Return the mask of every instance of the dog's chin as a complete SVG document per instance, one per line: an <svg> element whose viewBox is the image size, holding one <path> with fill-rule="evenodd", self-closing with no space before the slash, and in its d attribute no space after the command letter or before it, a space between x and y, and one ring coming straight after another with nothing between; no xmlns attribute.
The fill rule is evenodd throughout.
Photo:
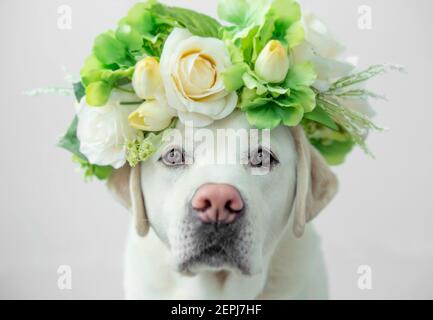
<svg viewBox="0 0 433 320"><path fill-rule="evenodd" d="M232 272L239 272L244 275L249 276L251 275L251 269L249 265L248 260L244 257L237 255L221 246L213 245L201 251L178 264L178 271L184 274L190 275L194 275L206 272L219 272L223 271Z"/></svg>

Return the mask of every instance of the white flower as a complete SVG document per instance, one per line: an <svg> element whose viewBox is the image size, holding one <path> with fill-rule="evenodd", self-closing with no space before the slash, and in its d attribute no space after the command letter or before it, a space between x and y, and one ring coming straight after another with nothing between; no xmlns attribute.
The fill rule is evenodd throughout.
<svg viewBox="0 0 433 320"><path fill-rule="evenodd" d="M286 77L290 66L289 56L287 51L279 41L275 40L270 40L261 52L258 57L255 64L255 72L264 80L270 83L279 83L283 81Z"/></svg>
<svg viewBox="0 0 433 320"><path fill-rule="evenodd" d="M146 57L140 61L136 64L132 82L133 87L138 97L143 99L148 100L156 99L158 95L163 91L163 87L159 64L156 58L152 57Z"/></svg>
<svg viewBox="0 0 433 320"><path fill-rule="evenodd" d="M344 51L344 47L338 43L323 23L316 17L310 14L304 14L303 21L305 32L305 41L300 45L294 49L294 59L296 63L301 63L305 61L310 61L314 64L317 75L317 80L314 86L321 91L326 91L333 80L340 78L349 74L354 70L355 65L338 59L339 55Z"/></svg>
<svg viewBox="0 0 433 320"><path fill-rule="evenodd" d="M305 41L294 50L295 62L311 61L315 66L315 70L317 73L317 78L314 87L320 91L327 91L332 83L338 79L350 75L355 69L357 61L357 57L353 57L349 58L344 61L339 58L345 49L332 35L324 23L315 16L311 14L304 14L303 21L305 32ZM348 97L349 98L337 98L338 102L346 107L371 117L375 114L370 105L368 99L364 98ZM364 89L360 86L356 86L352 89Z"/></svg>
<svg viewBox="0 0 433 320"><path fill-rule="evenodd" d="M134 95L114 90L111 94L110 98L106 105L102 107L93 107L87 106L85 96L81 101L77 114L78 119L77 136L80 141L80 152L87 157L90 163L97 165L106 166L110 165L117 169L123 166L126 161L126 141L134 139L139 132L128 124L128 115L136 109L136 106L121 105L120 102L132 102L140 99Z"/></svg>
<svg viewBox="0 0 433 320"><path fill-rule="evenodd" d="M167 99L169 106L177 110L181 122L191 121L194 126L201 127L209 125L216 120L224 118L231 114L236 107L238 98L236 92L228 93L225 89L220 73L231 65L230 56L223 42L217 39L194 36L186 29L175 28L169 36L165 43L160 62L162 75Z"/></svg>
<svg viewBox="0 0 433 320"><path fill-rule="evenodd" d="M172 120L176 115L173 109L168 106L166 101L162 100L151 100L145 102L136 110L131 114L128 119L130 125L134 128L145 131L149 131L154 132L161 131L167 128L170 124Z"/></svg>

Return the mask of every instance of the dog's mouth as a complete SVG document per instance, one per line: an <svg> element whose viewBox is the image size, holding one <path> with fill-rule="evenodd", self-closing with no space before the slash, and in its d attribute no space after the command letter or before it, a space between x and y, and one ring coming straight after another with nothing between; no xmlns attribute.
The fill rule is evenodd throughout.
<svg viewBox="0 0 433 320"><path fill-rule="evenodd" d="M221 226L208 225L200 223L195 219L187 218L181 226L179 236L176 241L172 242L174 244L173 249L177 258L179 272L190 274L195 274L204 271L232 271L236 270L246 275L250 275L250 252L252 240L249 223L246 219L240 219L231 225Z"/></svg>
<svg viewBox="0 0 433 320"><path fill-rule="evenodd" d="M198 251L180 264L179 267L180 272L185 273L190 273L195 274L202 270L215 271L223 271L238 270L245 275L250 275L250 270L246 260L236 248L230 247L228 248L218 244L214 244L207 247L200 251Z"/></svg>

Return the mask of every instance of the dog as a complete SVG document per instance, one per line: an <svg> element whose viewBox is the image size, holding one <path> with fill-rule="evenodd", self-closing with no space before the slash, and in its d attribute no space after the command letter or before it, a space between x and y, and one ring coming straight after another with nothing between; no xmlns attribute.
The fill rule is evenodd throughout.
<svg viewBox="0 0 433 320"><path fill-rule="evenodd" d="M221 164L209 161L215 148L206 142L188 141L191 137L182 137L194 146L192 154L188 154L182 143L166 143L148 160L133 168L126 166L114 172L108 183L109 188L125 207L132 211L132 221L127 241L124 282L126 299L208 299L215 300L246 299L328 299L328 286L325 267L319 238L314 229L308 222L314 219L337 193L338 181L323 158L308 141L301 126L291 128L280 126L270 132L270 151L259 145L240 146L234 149L218 150L218 155L237 152L241 155L248 154L249 162L234 164ZM209 126L206 132L217 135L219 130L230 129L232 134L238 130L252 130L243 112L237 111L230 116ZM185 132L186 127L179 122L176 132ZM250 163L253 158L261 159L266 163ZM258 174L253 174L253 169L259 170ZM265 175L259 173L266 169Z"/></svg>

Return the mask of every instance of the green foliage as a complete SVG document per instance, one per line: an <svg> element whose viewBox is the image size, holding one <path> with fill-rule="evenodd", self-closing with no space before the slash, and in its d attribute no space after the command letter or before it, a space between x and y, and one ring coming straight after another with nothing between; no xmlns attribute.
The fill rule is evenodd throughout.
<svg viewBox="0 0 433 320"><path fill-rule="evenodd" d="M106 104L113 89L119 86L119 82L130 82L136 62L144 56L151 56L160 57L164 42L174 27L182 27L186 28L195 35L206 37L218 37L222 27L216 20L208 16L186 9L166 6L153 1L138 3L129 11L127 16L121 19L116 30L109 30L99 35L94 42L92 53L86 61L81 71L81 78L85 89L87 103L92 106L102 106Z"/></svg>
<svg viewBox="0 0 433 320"><path fill-rule="evenodd" d="M343 129L338 127L336 130L332 129L317 122L305 119L302 122L303 127L307 137L315 148L322 154L329 165L340 165L345 161L347 154L351 152L355 143L352 140L350 136ZM315 109L321 109L319 107Z"/></svg>
<svg viewBox="0 0 433 320"><path fill-rule="evenodd" d="M80 82L78 82L73 84L73 89L74 95L75 97L77 102L80 103L82 99L85 95L85 89L82 83Z"/></svg>
<svg viewBox="0 0 433 320"><path fill-rule="evenodd" d="M302 16L300 6L295 0L219 0L218 13L220 18L232 24L232 25L223 29L223 38L235 43L242 52L245 62L252 67L259 54L265 46L271 40L278 40L289 49L293 48L300 44L304 38L304 31L300 21Z"/></svg>
<svg viewBox="0 0 433 320"><path fill-rule="evenodd" d="M74 118L68 129L66 133L60 140L58 143L58 147L62 148L80 157L81 158L85 159L85 157L80 151L80 144L79 140L77 136L77 131L78 119L79 118L75 117Z"/></svg>
<svg viewBox="0 0 433 320"><path fill-rule="evenodd" d="M299 124L303 118L305 114L310 113L316 108L316 93L310 88L316 78L316 74L311 63L303 63L292 67L283 83L278 85L269 84L260 79L254 72L250 71L243 76L245 87L241 99L240 108L247 113L247 118L251 125L255 126L262 129L272 129L281 124L288 126L295 126ZM323 114L321 118L325 122Z"/></svg>
<svg viewBox="0 0 433 320"><path fill-rule="evenodd" d="M294 0L219 0L218 16L230 24L224 27L212 17L187 9L166 6L154 0L136 4L119 22L117 28L102 33L95 40L91 54L87 59L81 71L81 82L74 85L74 92L78 102L85 96L89 106L105 106L113 89L131 82L136 62L147 56L160 57L166 39L175 27L187 28L195 36L221 38L227 46L233 65L221 73L226 90L240 94L238 107L245 112L250 124L261 129L272 129L282 124L290 127L302 124L310 141L323 155L329 164L335 165L343 162L356 143L369 153L365 140L370 130L381 130L368 117L343 105L344 99L351 98L359 99L380 98L380 96L357 86L373 77L391 70L402 70L400 66L378 65L337 80L326 92L320 92L312 88L317 76L312 63L292 64L285 79L280 83L269 83L255 73L255 63L260 53L270 40L278 40L290 55L291 50L304 41L304 32L301 20L302 15L300 5ZM66 134L59 142L59 146L68 150L74 154L74 160L84 169L86 177L95 176L100 179L106 179L114 168L91 165L80 151L80 144L76 134L78 119L75 117ZM127 160L132 167L148 159L160 146L164 137L163 133L145 133L127 144Z"/></svg>
<svg viewBox="0 0 433 320"><path fill-rule="evenodd" d="M365 141L370 130L382 131L383 129L375 124L368 116L351 109L341 104L339 98L348 98L366 99L371 97L378 98L382 97L364 89L359 89L359 85L371 79L372 78L390 71L404 71L402 67L384 64L386 65L375 65L370 67L365 70L358 72L352 74L337 80L328 91L317 93L317 105L326 112L329 117L335 123L343 130L353 143L359 145L366 153L371 155Z"/></svg>
<svg viewBox="0 0 433 320"><path fill-rule="evenodd" d="M354 145L354 141L348 140L343 142L335 141L330 141L329 144L324 144L319 140L311 139L310 141L315 148L320 152L330 166L335 166L343 164L347 156L353 149Z"/></svg>
<svg viewBox="0 0 433 320"><path fill-rule="evenodd" d="M304 119L307 119L316 122L325 126L333 130L334 130L338 131L339 129L337 125L328 114L324 110L321 106L316 106L316 107L312 112L306 113L304 115Z"/></svg>
<svg viewBox="0 0 433 320"><path fill-rule="evenodd" d="M248 65L244 63L238 63L240 64L235 64L221 73L221 76L223 80L225 87L226 91L232 92L236 91L244 86L244 82L243 77L244 75L249 69Z"/></svg>
<svg viewBox="0 0 433 320"><path fill-rule="evenodd" d="M180 27L187 28L192 34L203 37L210 37L219 38L219 34L222 27L218 21L211 17L204 14L199 13L195 11L183 8L174 7L170 7L160 4L155 4L152 8L152 13L160 17L168 20L173 22Z"/></svg>
<svg viewBox="0 0 433 320"><path fill-rule="evenodd" d="M90 180L94 177L102 181L107 180L110 176L114 169L110 166L99 166L91 164L86 160L76 155L73 155L72 158L73 162L77 163L83 171L85 180Z"/></svg>
<svg viewBox="0 0 433 320"><path fill-rule="evenodd" d="M234 66L223 72L222 76L227 90L236 91L242 88L240 107L246 114L250 124L259 128L274 128L282 123L288 126L295 126L299 124L304 114L313 111L316 105L314 91L310 88L317 77L312 64L306 63L292 66L284 82L277 84L272 84L262 79L254 72L255 62L259 54L270 40L278 40L289 50L302 42L304 38L304 32L300 22L301 12L299 4L293 0L219 0L218 13L220 18L233 24L223 30L223 37L230 43L229 50Z"/></svg>

